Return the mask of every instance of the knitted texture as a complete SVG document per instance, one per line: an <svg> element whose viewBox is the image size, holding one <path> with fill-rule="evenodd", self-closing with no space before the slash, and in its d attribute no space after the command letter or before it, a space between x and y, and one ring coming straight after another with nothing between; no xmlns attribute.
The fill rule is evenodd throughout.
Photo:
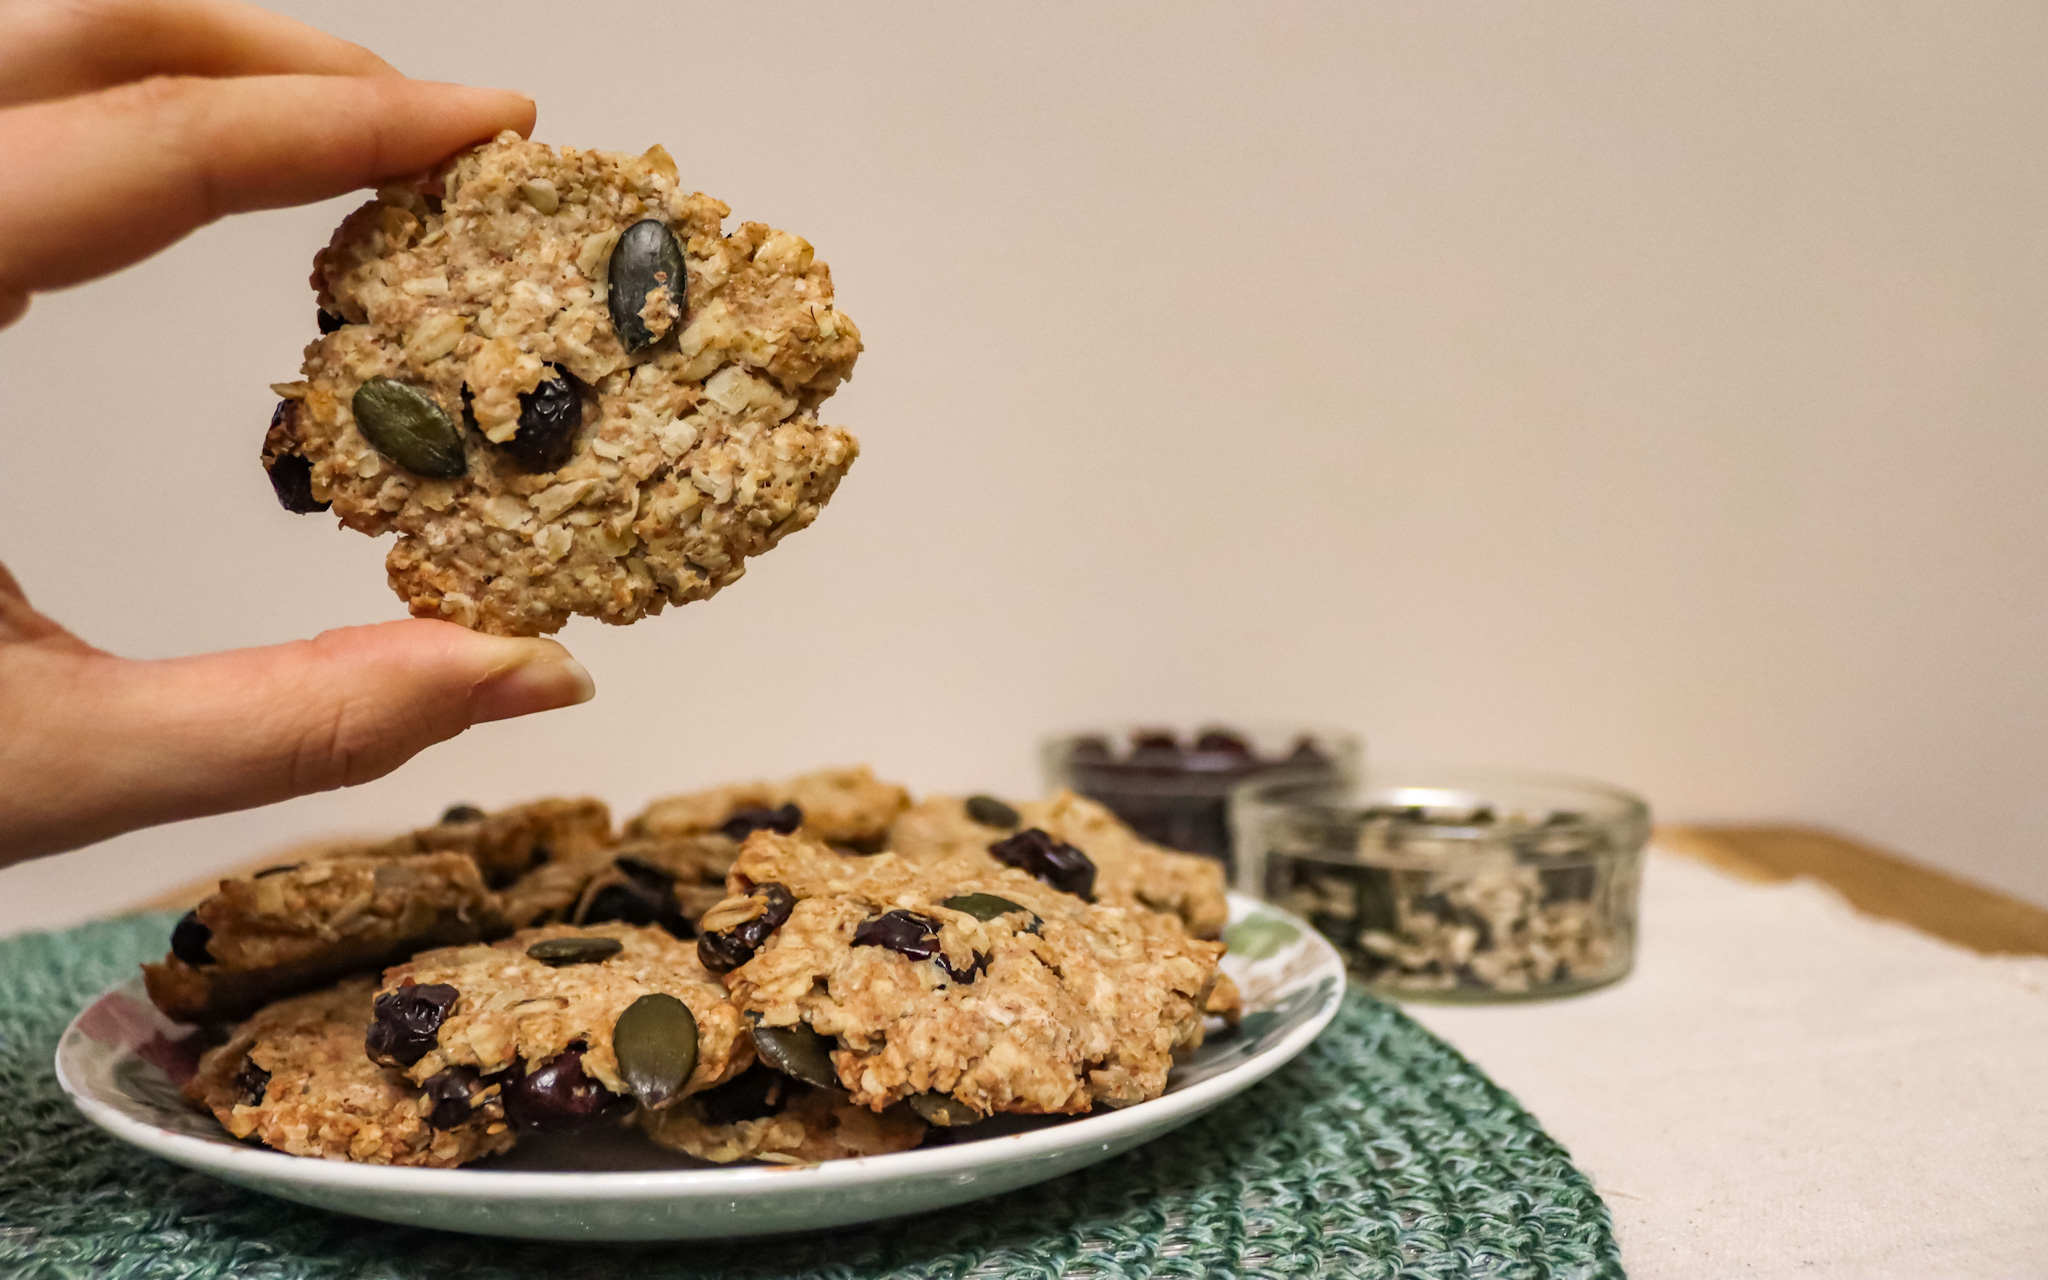
<svg viewBox="0 0 2048 1280"><path fill-rule="evenodd" d="M170 918L150 915L0 941L0 1276L40 1279L73 1277L406 1280L594 1280L613 1277L882 1279L1206 1277L1617 1277L1622 1273L1605 1206L1557 1143L1481 1072L1392 1007L1353 991L1325 1035L1276 1076L1174 1133L1091 1169L981 1203L871 1226L774 1240L626 1246L500 1241L364 1222L247 1192L123 1146L84 1121L58 1088L51 1061L61 1029L87 1001L162 950Z"/></svg>

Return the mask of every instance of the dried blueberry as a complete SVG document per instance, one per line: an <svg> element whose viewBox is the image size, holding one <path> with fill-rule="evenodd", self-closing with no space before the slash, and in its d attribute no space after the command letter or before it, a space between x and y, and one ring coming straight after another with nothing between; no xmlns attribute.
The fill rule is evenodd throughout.
<svg viewBox="0 0 2048 1280"><path fill-rule="evenodd" d="M170 941L170 949L173 956L190 966L199 967L212 964L214 960L207 949L211 936L211 929L197 918L196 911L189 911L175 924Z"/></svg>
<svg viewBox="0 0 2048 1280"><path fill-rule="evenodd" d="M640 996L617 1018L612 1035L619 1074L638 1101L651 1108L660 1106L680 1091L697 1064L699 1035L696 1020L687 1005L673 995L657 992Z"/></svg>
<svg viewBox="0 0 2048 1280"><path fill-rule="evenodd" d="M1003 801L987 795L976 795L968 798L965 804L966 814L978 824L1001 829L1016 829L1022 820L1017 810Z"/></svg>
<svg viewBox="0 0 2048 1280"><path fill-rule="evenodd" d="M1134 732L1131 738L1131 751L1127 761L1132 765L1143 768L1178 769L1181 763L1180 745L1174 734L1159 730Z"/></svg>
<svg viewBox="0 0 2048 1280"><path fill-rule="evenodd" d="M1107 739L1099 735L1090 735L1076 739L1069 751L1069 760L1091 763L1106 763L1113 760L1114 753Z"/></svg>
<svg viewBox="0 0 2048 1280"><path fill-rule="evenodd" d="M760 914L726 931L704 933L698 940L699 957L705 967L715 973L727 973L746 963L774 931L787 921L795 904L795 898L785 886L771 882L756 886L750 895L762 899L763 908Z"/></svg>
<svg viewBox="0 0 2048 1280"><path fill-rule="evenodd" d="M941 924L938 920L905 910L894 910L864 921L857 927L852 942L853 946L881 946L914 960L928 960L940 952L939 935Z"/></svg>
<svg viewBox="0 0 2048 1280"><path fill-rule="evenodd" d="M378 452L408 471L429 478L456 478L466 473L467 462L459 430L444 408L420 389L382 376L373 376L359 386L351 401L356 427Z"/></svg>
<svg viewBox="0 0 2048 1280"><path fill-rule="evenodd" d="M511 1082L504 1091L507 1119L521 1128L536 1130L571 1130L581 1128L630 1108L630 1100L613 1094L584 1073L581 1064L582 1047L579 1042L532 1072Z"/></svg>
<svg viewBox="0 0 2048 1280"><path fill-rule="evenodd" d="M261 449L261 460L280 505L286 510L299 515L329 510L331 504L317 500L312 489L312 464L302 453L297 431L300 408L298 400L280 400L274 411Z"/></svg>
<svg viewBox="0 0 2048 1280"><path fill-rule="evenodd" d="M366 1049L371 1059L383 1065L412 1066L436 1045L439 1029L459 996L456 988L447 984L411 984L378 996L373 1004L373 1021L366 1036Z"/></svg>
<svg viewBox="0 0 2048 1280"><path fill-rule="evenodd" d="M468 1122L476 1110L474 1098L482 1086L478 1070L465 1066L451 1066L428 1078L422 1086L423 1092L432 1104L427 1116L428 1124L436 1129L453 1130Z"/></svg>
<svg viewBox="0 0 2048 1280"><path fill-rule="evenodd" d="M671 229L657 219L643 219L624 230L611 252L607 268L606 289L608 311L619 341L629 354L642 350L678 327L685 304L687 281L683 251ZM677 319L656 332L642 315L653 292L664 289L676 309Z"/></svg>
<svg viewBox="0 0 2048 1280"><path fill-rule="evenodd" d="M234 1088L240 1096L242 1105L259 1106L264 1100L271 1073L257 1066L253 1060L245 1057L243 1064L233 1081Z"/></svg>
<svg viewBox="0 0 2048 1280"><path fill-rule="evenodd" d="M975 952L971 961L965 969L958 969L942 954L937 957L937 962L941 969L955 982L962 984L972 984L988 967L992 959L987 953Z"/></svg>
<svg viewBox="0 0 2048 1280"><path fill-rule="evenodd" d="M805 1024L800 1023L784 1027L761 1026L758 1014L750 1014L753 1041L760 1060L775 1071L805 1083L820 1087L837 1089L842 1087L831 1058L834 1042Z"/></svg>
<svg viewBox="0 0 2048 1280"><path fill-rule="evenodd" d="M990 854L1006 864L1020 868L1052 887L1092 901L1096 870L1091 860L1080 849L1055 839L1042 829L1030 828L988 847Z"/></svg>
<svg viewBox="0 0 2048 1280"><path fill-rule="evenodd" d="M758 830L769 830L781 834L790 834L797 830L803 822L803 812L796 804L788 803L774 809L762 808L749 808L738 810L729 817L720 829L725 836L736 841L744 840L751 833Z"/></svg>
<svg viewBox="0 0 2048 1280"><path fill-rule="evenodd" d="M676 897L673 877L666 870L630 855L622 855L614 859L614 866L621 874L621 879L599 888L578 920L582 924L616 921L639 925L658 925L676 937L687 938L695 933Z"/></svg>
<svg viewBox="0 0 2048 1280"><path fill-rule="evenodd" d="M1297 739L1286 761L1288 765L1304 767L1318 767L1327 766L1330 762L1328 757L1319 747L1313 738L1306 734Z"/></svg>
<svg viewBox="0 0 2048 1280"><path fill-rule="evenodd" d="M615 938L599 936L569 935L544 939L531 944L527 950L528 956L551 967L563 967L580 964L601 962L619 954L623 944Z"/></svg>
<svg viewBox="0 0 2048 1280"><path fill-rule="evenodd" d="M790 1089L789 1079L776 1071L757 1065L725 1083L693 1096L706 1122L712 1125L728 1125L769 1116L780 1113Z"/></svg>
<svg viewBox="0 0 2048 1280"><path fill-rule="evenodd" d="M318 501L313 494L311 477L312 463L303 456L298 454L279 455L268 467L267 473L275 495L284 510L297 514L308 514L330 510L331 503Z"/></svg>
<svg viewBox="0 0 2048 1280"><path fill-rule="evenodd" d="M533 391L519 394L520 411L517 434L498 445L499 450L527 472L551 472L565 465L573 455L582 424L583 384L559 365L549 365L554 375L541 382Z"/></svg>
<svg viewBox="0 0 2048 1280"><path fill-rule="evenodd" d="M348 323L345 317L329 311L321 307L316 313L316 321L319 331L323 335L330 334L337 331Z"/></svg>
<svg viewBox="0 0 2048 1280"><path fill-rule="evenodd" d="M1228 755L1247 760L1253 759L1253 752L1243 737L1232 731L1221 729L1209 729L1201 732L1196 739L1193 749L1198 752Z"/></svg>
<svg viewBox="0 0 2048 1280"><path fill-rule="evenodd" d="M444 825L476 822L484 820L488 815L481 808L465 803L458 803L447 808L440 817L439 822Z"/></svg>

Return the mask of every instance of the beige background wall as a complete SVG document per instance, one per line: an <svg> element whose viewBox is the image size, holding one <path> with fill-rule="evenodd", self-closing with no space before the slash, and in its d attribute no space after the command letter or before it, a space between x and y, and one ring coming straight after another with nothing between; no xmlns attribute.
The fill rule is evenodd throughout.
<svg viewBox="0 0 2048 1280"><path fill-rule="evenodd" d="M860 758L924 787L1029 787L1037 734L1088 717L1318 716L1363 727L1378 755L1545 765L1640 787L1666 818L1822 821L2047 902L2048 734L2048 10L2036 5L772 5L447 3L352 2L290 11L378 48L411 73L519 86L539 96L543 139L632 150L663 140L698 186L815 241L869 342L855 381L828 407L867 450L825 517L721 598L621 632L579 621L562 636L596 674L600 699L568 713L482 728L368 788L139 835L0 875L0 927L62 922L303 834L424 822L448 802L592 790L623 807L688 784ZM275 508L254 457L277 380L291 377L313 321L307 261L351 201L217 226L122 276L42 301L0 341L0 553L47 609L110 649L149 656L279 640L397 614L375 543Z"/></svg>

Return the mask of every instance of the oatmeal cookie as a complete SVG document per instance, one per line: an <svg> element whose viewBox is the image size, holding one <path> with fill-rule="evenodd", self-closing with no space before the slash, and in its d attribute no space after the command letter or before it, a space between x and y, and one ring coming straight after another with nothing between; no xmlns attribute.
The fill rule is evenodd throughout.
<svg viewBox="0 0 2048 1280"><path fill-rule="evenodd" d="M723 832L738 842L753 830L765 827L786 834L799 828L822 841L866 851L879 849L892 822L911 802L903 787L876 779L868 766L813 771L784 781L735 784L656 800L626 825L629 835L657 836Z"/></svg>
<svg viewBox="0 0 2048 1280"><path fill-rule="evenodd" d="M474 861L458 852L399 855L370 852L321 859L252 876L231 878L175 926L169 955L161 962L142 966L151 1000L169 1017L183 1022L214 1023L246 1017L272 999L327 982L347 973L381 968L421 948L469 942L497 931L495 905Z"/></svg>
<svg viewBox="0 0 2048 1280"><path fill-rule="evenodd" d="M585 928L557 925L521 931L495 944L443 949L422 954L385 972L365 1045L371 1057L419 1084L453 1067L470 1070L487 1079L504 1075L507 1112L515 1124L539 1128L565 1127L629 1111L632 1099L655 1109L724 1082L746 1068L753 1059L751 1041L719 982L704 969L692 946L659 929L614 923Z"/></svg>
<svg viewBox="0 0 2048 1280"><path fill-rule="evenodd" d="M1014 806L986 797L929 797L899 816L889 831L887 845L912 860L953 857L970 850L984 850L1022 830L1037 829L1084 852L1097 869L1094 891L1103 902L1134 902L1179 916L1196 937L1216 939L1229 920L1223 866L1214 859L1179 852L1145 841L1102 805L1063 789L1047 799Z"/></svg>
<svg viewBox="0 0 2048 1280"><path fill-rule="evenodd" d="M363 1038L371 1022L374 980L363 978L270 1005L236 1030L228 1042L206 1053L184 1092L209 1111L238 1139L254 1139L289 1154L389 1165L453 1167L509 1149L516 1139L492 1088L458 1076L415 1087L398 1072L373 1064L363 1053Z"/></svg>
<svg viewBox="0 0 2048 1280"><path fill-rule="evenodd" d="M802 1084L759 1064L734 1079L664 1110L639 1112L635 1120L655 1143L718 1164L754 1159L768 1163L795 1164L896 1152L916 1148L925 1136L926 1126L906 1104L878 1112L855 1104L841 1091Z"/></svg>
<svg viewBox="0 0 2048 1280"><path fill-rule="evenodd" d="M801 237L750 221L725 234L726 204L681 187L673 160L658 146L639 156L545 146L507 133L451 160L436 191L389 188L347 218L314 263L322 334L306 348L301 380L285 385L261 454L282 503L296 512L331 508L342 524L369 535L399 534L386 562L392 586L414 613L508 636L553 633L574 613L621 625L712 594L741 577L745 560L811 523L859 452L851 434L819 422L815 409L850 374L861 345L857 327L834 306L830 271Z"/></svg>
<svg viewBox="0 0 2048 1280"><path fill-rule="evenodd" d="M934 1123L966 1123L998 1112L1071 1113L1144 1101L1163 1092L1174 1051L1201 1043L1203 1010L1217 977L1222 945L1190 938L1177 917L1133 905L1097 905L979 853L921 864L890 852L864 857L841 854L813 840L762 831L750 836L729 876L736 895L702 917L699 948L709 968L723 971L734 1002L755 1024L755 1037L824 1038L836 1078L859 1104L876 1110L904 1100ZM764 1059L793 1056L770 1039L760 1047Z"/></svg>
<svg viewBox="0 0 2048 1280"><path fill-rule="evenodd" d="M437 825L384 841L331 844L294 863L227 880L174 928L171 952L161 963L143 966L149 994L162 1011L181 1022L219 1022L245 1018L266 1002L355 972L377 970L425 948L465 943L502 935L512 929L491 890L558 857L573 862L606 845L610 835L610 813L601 801L546 799L489 813L464 805L451 808Z"/></svg>

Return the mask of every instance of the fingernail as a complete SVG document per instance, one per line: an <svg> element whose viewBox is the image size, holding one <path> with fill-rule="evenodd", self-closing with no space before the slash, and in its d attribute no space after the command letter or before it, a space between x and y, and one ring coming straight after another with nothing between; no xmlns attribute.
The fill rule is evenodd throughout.
<svg viewBox="0 0 2048 1280"><path fill-rule="evenodd" d="M580 704L595 696L595 684L587 670L558 644L551 641L524 641L507 664L494 672L473 689L471 724L478 724Z"/></svg>

